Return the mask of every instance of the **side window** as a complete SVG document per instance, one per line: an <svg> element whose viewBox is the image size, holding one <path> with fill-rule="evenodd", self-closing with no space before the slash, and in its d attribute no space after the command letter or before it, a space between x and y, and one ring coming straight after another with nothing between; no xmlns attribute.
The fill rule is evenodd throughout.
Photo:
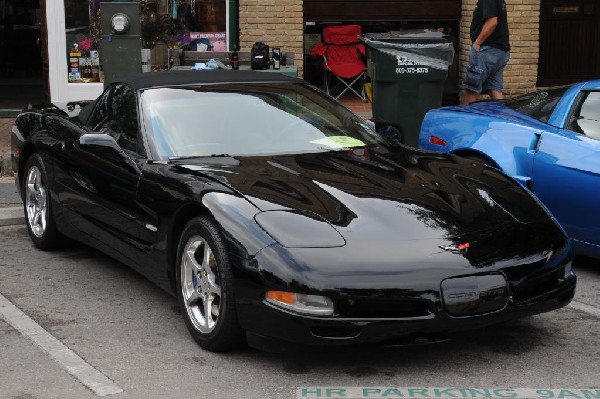
<svg viewBox="0 0 600 399"><path fill-rule="evenodd" d="M583 134L589 137L600 140L600 91L581 92L575 103L573 110L570 115L565 129L567 129L577 133Z"/></svg>
<svg viewBox="0 0 600 399"><path fill-rule="evenodd" d="M526 115L545 123L548 121L555 107L567 88L560 88L558 89L554 89L532 93L521 96L505 101L504 105Z"/></svg>
<svg viewBox="0 0 600 399"><path fill-rule="evenodd" d="M114 133L113 136L122 148L135 152L137 148L138 125L137 118L136 99L133 90L127 85L123 84L116 87L112 96L111 109L111 128Z"/></svg>
<svg viewBox="0 0 600 399"><path fill-rule="evenodd" d="M137 149L137 135L138 129L136 103L135 95L132 89L126 84L117 84L111 86L98 100L96 105L90 116L87 124L95 131L105 133L111 135L123 149L135 152Z"/></svg>
<svg viewBox="0 0 600 399"><path fill-rule="evenodd" d="M98 126L106 120L108 116L108 108L107 110L108 99L112 93L113 87L110 87L98 98L90 115L86 124L93 130L96 130Z"/></svg>

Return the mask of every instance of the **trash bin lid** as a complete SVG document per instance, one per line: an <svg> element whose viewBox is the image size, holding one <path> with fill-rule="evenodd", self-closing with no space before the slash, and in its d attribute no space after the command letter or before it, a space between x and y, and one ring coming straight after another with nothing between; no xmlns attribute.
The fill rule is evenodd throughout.
<svg viewBox="0 0 600 399"><path fill-rule="evenodd" d="M436 30L420 29L415 30L393 31L383 33L368 33L361 35L365 38L378 41L400 41L413 40L415 39L430 42L436 42L443 43L448 42L447 37L441 32Z"/></svg>
<svg viewBox="0 0 600 399"><path fill-rule="evenodd" d="M414 63L416 65L423 65L438 69L445 69L452 64L454 57L454 46L442 32L426 30L410 30L406 31L395 31L384 33L369 33L358 36L359 38L367 47L396 57L400 57L404 60Z"/></svg>

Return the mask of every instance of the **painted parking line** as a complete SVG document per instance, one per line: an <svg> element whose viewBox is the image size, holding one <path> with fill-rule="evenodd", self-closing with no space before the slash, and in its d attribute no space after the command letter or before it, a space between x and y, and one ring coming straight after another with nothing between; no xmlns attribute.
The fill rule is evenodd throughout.
<svg viewBox="0 0 600 399"><path fill-rule="evenodd" d="M352 387L301 387L296 389L296 399L311 399L334 398L357 399L368 398L372 399L393 398L413 399L434 398L444 399L453 398L461 398L466 399L481 398L504 399L508 398L517 399L596 399L600 398L600 389L554 389L516 388L458 387Z"/></svg>
<svg viewBox="0 0 600 399"><path fill-rule="evenodd" d="M120 393L124 391L106 376L86 362L61 342L49 333L3 296L0 293L0 315L3 319L24 336L28 338L36 344L43 350L63 368L72 375L84 385L90 389L98 396L106 396Z"/></svg>
<svg viewBox="0 0 600 399"><path fill-rule="evenodd" d="M593 316L600 318L600 308L581 302L573 300L568 306L569 307L576 310L587 313Z"/></svg>

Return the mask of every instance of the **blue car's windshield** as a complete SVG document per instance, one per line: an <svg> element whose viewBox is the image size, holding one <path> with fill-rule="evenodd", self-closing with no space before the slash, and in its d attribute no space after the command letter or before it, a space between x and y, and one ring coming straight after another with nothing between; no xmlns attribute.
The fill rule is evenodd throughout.
<svg viewBox="0 0 600 399"><path fill-rule="evenodd" d="M565 92L570 87L555 88L557 89L544 90L519 96L512 99L508 100L503 103L506 106L540 121L546 123L549 119L558 102Z"/></svg>
<svg viewBox="0 0 600 399"><path fill-rule="evenodd" d="M161 157L201 157L219 154L240 155L281 154L332 151L383 143L378 135L360 118L335 101L304 84L221 84L190 88L157 88L144 91L141 96L144 123L151 142Z"/></svg>

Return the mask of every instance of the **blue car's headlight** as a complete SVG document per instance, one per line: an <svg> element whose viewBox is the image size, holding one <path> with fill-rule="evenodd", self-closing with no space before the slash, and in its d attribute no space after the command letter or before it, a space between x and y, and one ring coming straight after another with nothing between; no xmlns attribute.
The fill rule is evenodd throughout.
<svg viewBox="0 0 600 399"><path fill-rule="evenodd" d="M288 248L327 248L344 246L346 242L339 232L330 224L327 221L316 215L289 211L269 211L260 213L255 216L256 223L276 241L282 246Z"/></svg>

